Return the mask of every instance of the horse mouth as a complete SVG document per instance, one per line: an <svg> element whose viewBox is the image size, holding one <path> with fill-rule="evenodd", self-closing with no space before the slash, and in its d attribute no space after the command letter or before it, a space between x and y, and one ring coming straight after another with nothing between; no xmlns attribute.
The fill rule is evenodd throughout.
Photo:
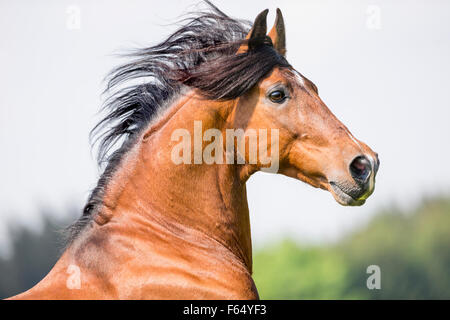
<svg viewBox="0 0 450 320"><path fill-rule="evenodd" d="M355 199L350 195L343 190L338 184L330 180L329 185L330 186L329 190L332 194L336 201L340 204L344 206L359 206L363 205L366 201L365 199Z"/></svg>

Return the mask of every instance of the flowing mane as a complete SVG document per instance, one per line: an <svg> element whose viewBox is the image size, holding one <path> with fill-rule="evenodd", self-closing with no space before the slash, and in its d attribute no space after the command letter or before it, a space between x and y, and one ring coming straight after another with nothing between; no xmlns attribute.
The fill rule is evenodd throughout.
<svg viewBox="0 0 450 320"><path fill-rule="evenodd" d="M82 216L74 223L66 228L66 246L71 243L89 223L102 204L105 188L123 157L133 146L142 131L147 128L158 112L170 106L170 102L186 88L196 89L200 95L210 100L227 100L239 98L254 86L276 66L290 66L285 58L274 49L270 38L266 36L261 42L247 44L252 48L244 53L237 54L237 50L244 43L251 26L251 22L230 18L207 0L209 10L189 15L182 21L183 25L165 40L157 45L135 50L126 56L131 56L132 61L116 68L109 75L105 92L113 92L106 101L103 108L106 112L106 116L91 131L92 140L99 143L98 154L98 165L105 163L105 167L83 210ZM133 80L140 80L140 84L130 85Z"/></svg>

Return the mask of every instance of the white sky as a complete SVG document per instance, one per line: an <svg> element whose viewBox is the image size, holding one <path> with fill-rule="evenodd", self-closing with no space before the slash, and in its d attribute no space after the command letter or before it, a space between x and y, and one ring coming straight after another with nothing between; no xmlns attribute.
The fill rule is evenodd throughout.
<svg viewBox="0 0 450 320"><path fill-rule="evenodd" d="M375 192L364 207L340 207L327 192L314 189L298 181L277 175L257 174L249 180L248 189L254 244L260 245L272 239L289 235L302 240L315 242L330 241L367 222L376 210L394 204L402 206L414 205L424 196L450 192L450 171L448 166L450 127L450 1L381 1L269 0L245 1L215 1L223 11L232 16L251 20L265 8L271 9L268 25L272 25L276 6L283 10L287 27L288 60L303 74L316 83L322 98L330 108L353 133L380 154L381 164ZM102 78L120 61L112 55L118 50L157 43L174 30L170 23L197 2L184 0L100 1L79 0L13 1L0 0L0 248L7 243L6 224L12 221L22 221L31 226L39 226L38 208L51 206L63 214L70 203L82 206L91 188L95 185L98 173L88 142L88 132L99 118L96 114L101 104ZM67 28L68 8L72 4L81 10L79 31Z"/></svg>

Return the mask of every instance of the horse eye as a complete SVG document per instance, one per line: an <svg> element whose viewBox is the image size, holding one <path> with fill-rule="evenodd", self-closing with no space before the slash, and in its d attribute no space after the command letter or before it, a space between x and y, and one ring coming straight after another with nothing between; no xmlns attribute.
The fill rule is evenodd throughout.
<svg viewBox="0 0 450 320"><path fill-rule="evenodd" d="M285 100L286 96L284 92L280 90L278 90L271 92L269 95L270 100L273 102L277 103L281 103Z"/></svg>

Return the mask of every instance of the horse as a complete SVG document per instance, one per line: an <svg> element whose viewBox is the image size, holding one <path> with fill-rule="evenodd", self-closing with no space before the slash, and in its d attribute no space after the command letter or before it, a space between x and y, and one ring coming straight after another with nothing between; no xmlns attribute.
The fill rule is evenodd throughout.
<svg viewBox="0 0 450 320"><path fill-rule="evenodd" d="M285 25L281 11L277 8L275 24L267 34L267 9L261 12L252 23L230 17L209 2L209 8L190 15L179 29L160 44L133 51L131 61L113 70L108 79L107 90L113 91L104 106L106 115L91 132L99 142L99 162L106 165L78 220L67 228L67 243L61 256L49 273L34 287L11 299L260 299L252 276L252 248L246 182L256 171L265 170L285 175L330 192L340 205L361 206L373 192L379 163L378 155L364 143L354 137L320 99L316 85L291 66L286 57ZM238 148L241 142L250 144L256 136L257 148L277 157L254 157L250 147ZM234 133L226 144L238 151L222 147L229 132Z"/></svg>

